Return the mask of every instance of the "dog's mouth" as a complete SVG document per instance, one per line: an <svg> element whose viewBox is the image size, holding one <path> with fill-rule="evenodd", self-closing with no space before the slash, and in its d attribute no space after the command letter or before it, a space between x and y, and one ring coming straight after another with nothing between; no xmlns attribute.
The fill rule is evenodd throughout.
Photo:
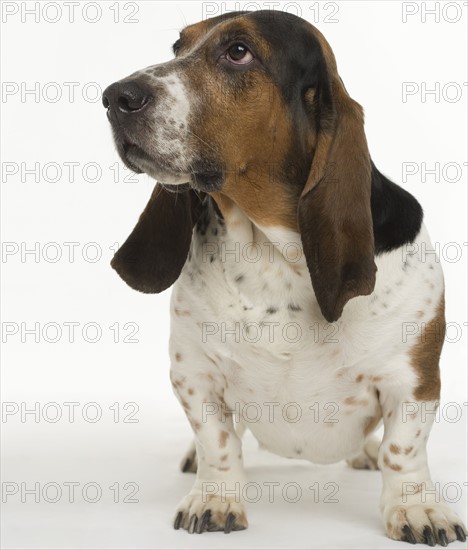
<svg viewBox="0 0 468 550"><path fill-rule="evenodd" d="M205 161L200 163L195 162L189 169L189 173L175 169L170 159L156 158L140 145L136 143L121 132L114 132L116 147L120 157L127 168L138 174L145 173L159 181L166 190L172 193L179 193L194 189L200 191L209 192L218 191L221 187L223 179L223 172Z"/></svg>
<svg viewBox="0 0 468 550"><path fill-rule="evenodd" d="M138 174L145 173L164 184L166 178L170 180L182 180L186 179L185 174L179 170L175 170L171 163L160 158L156 158L139 145L125 138L116 142L119 155L124 163L129 169ZM190 186L188 182L183 181L180 183L166 185L167 188L174 187L171 191L178 192L183 190L178 187L188 189Z"/></svg>
<svg viewBox="0 0 468 550"><path fill-rule="evenodd" d="M140 159L144 159L147 161L151 160L148 154L142 149L136 145L128 141L124 141L119 145L117 145L118 151L121 158L125 165L131 170L136 173L143 173L143 170L138 167L135 163Z"/></svg>

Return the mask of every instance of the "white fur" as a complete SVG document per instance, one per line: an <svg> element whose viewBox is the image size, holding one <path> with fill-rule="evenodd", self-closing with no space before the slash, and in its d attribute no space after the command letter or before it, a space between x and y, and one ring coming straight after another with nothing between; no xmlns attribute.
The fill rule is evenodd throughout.
<svg viewBox="0 0 468 550"><path fill-rule="evenodd" d="M146 136L145 148L151 156L158 158L159 162L147 161L143 159L135 159L135 163L145 172L162 183L176 185L184 184L191 180L190 164L192 160L190 141L189 123L193 102L189 100L187 90L181 77L176 70L171 70L163 76L158 76L159 65L145 69L135 74L141 74L150 79L152 87L156 90L157 98L157 108L150 106L150 110L147 116L147 123L151 130Z"/></svg>
<svg viewBox="0 0 468 550"><path fill-rule="evenodd" d="M414 402L413 392L417 384L417 374L410 363L409 352L422 336L414 330L433 319L443 291L443 275L437 259L410 253L425 243L430 248L429 238L424 226L414 244L377 257L377 281L373 294L350 300L338 322L330 326L322 317L311 284L304 257L296 257L294 250L300 249L300 235L280 228L256 228L239 208L230 218L225 229L214 236L215 221L207 229L204 237L195 230L190 256L173 290L171 312L171 378L195 431L198 455L198 477L190 497L200 501L204 483L222 481L232 487L244 480L240 439L235 435L233 418L248 427L264 448L283 456L301 458L320 463L329 463L360 456L366 441L365 426L373 416L382 413L385 423L385 437L379 451L378 461L384 477L382 508L388 535L398 539L403 526L394 506L402 506L402 481L430 482L425 453L426 436L431 426L417 416L403 423L402 412L405 401ZM393 443L404 448L413 447L410 454L391 455L388 447ZM228 432L226 445L221 448L219 442L222 431ZM402 472L396 472L387 463L402 465ZM187 501L183 501L178 510L187 514ZM451 527L447 532L450 541L456 539ZM233 416L223 414L223 402ZM405 338L405 325L412 334ZM224 461L219 457L226 453L230 456ZM416 520L412 526L417 530L420 526Z"/></svg>

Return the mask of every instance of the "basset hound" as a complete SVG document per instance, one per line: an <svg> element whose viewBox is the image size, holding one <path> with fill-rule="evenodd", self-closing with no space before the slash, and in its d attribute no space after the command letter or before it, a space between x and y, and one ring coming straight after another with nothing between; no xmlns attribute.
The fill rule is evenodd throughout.
<svg viewBox="0 0 468 550"><path fill-rule="evenodd" d="M434 492L427 462L426 445L434 416L417 413L424 406L433 411L440 396L439 360L444 337L444 281L439 261L422 257L423 244L431 246L420 205L414 197L383 175L372 162L365 139L363 109L348 94L338 73L334 54L322 34L305 20L280 11L233 12L185 27L173 47L175 57L168 62L143 69L109 86L102 95L119 154L126 166L138 173L145 172L159 182L133 231L115 255L111 265L130 287L146 293L159 293L174 284L171 302L170 374L173 387L194 432L195 442L183 461L183 471L196 471L195 485L176 510L174 527L194 533L241 530L248 527L242 488L246 482L240 434L247 426L262 446L279 455L325 464L346 459L351 467L380 469L384 481L380 505L385 531L391 539L435 545L465 540L466 530L459 518ZM413 322L425 327L425 333L402 338L402 323ZM373 434L382 421L385 429L382 443ZM255 422L246 408L255 405Z"/></svg>

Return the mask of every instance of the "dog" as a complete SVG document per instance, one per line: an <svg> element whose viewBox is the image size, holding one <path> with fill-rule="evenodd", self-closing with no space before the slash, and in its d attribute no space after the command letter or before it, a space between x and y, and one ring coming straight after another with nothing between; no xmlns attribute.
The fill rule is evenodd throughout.
<svg viewBox="0 0 468 550"><path fill-rule="evenodd" d="M362 108L349 96L338 74L334 54L321 32L304 20L284 12L260 11L231 13L185 27L173 47L175 57L168 62L143 69L109 86L102 95L118 151L126 167L159 181L133 232L112 258L112 266L129 286L144 293L159 293L174 284L171 302L171 382L196 437L183 463L183 471L197 471L195 485L176 510L174 526L193 532L245 530L247 522L241 487L245 482L240 434L247 426L262 446L276 454L326 464L346 459L353 468L380 469L384 481L380 507L386 533L392 539L432 546L466 539L466 528L454 512L435 495L427 463L426 446L434 415L420 415L421 408L436 409L440 395L439 359L444 337L444 279L439 262L421 253L430 243L420 204L414 197L380 173L371 160L366 141ZM424 325L425 333L402 338L402 323ZM250 423L245 407L254 403L258 420ZM384 435L381 444L373 434L383 421Z"/></svg>

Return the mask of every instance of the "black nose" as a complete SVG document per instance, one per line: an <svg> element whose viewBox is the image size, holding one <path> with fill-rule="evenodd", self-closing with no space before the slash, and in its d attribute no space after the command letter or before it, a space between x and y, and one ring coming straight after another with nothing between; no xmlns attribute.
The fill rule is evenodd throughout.
<svg viewBox="0 0 468 550"><path fill-rule="evenodd" d="M134 81L128 81L126 82L116 82L110 85L103 93L102 101L105 108L109 108L117 114L126 114L138 112L144 109L151 99L149 92L140 84Z"/></svg>

